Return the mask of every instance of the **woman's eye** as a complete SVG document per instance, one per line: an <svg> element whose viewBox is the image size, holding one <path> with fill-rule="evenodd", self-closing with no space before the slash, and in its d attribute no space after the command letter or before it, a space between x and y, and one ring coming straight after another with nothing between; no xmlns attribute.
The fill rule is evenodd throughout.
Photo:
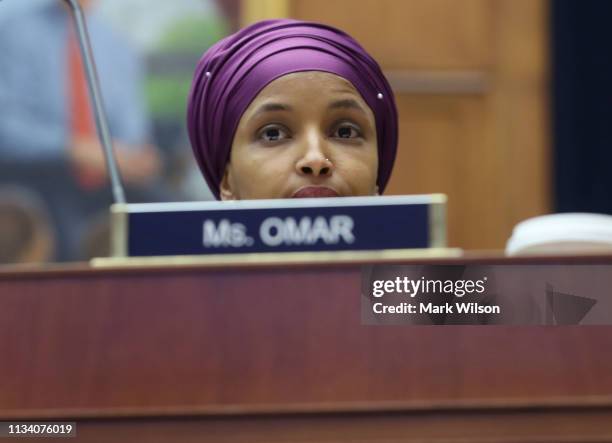
<svg viewBox="0 0 612 443"><path fill-rule="evenodd" d="M287 131L282 128L278 127L271 127L265 128L260 132L260 137L263 141L270 142L274 142L282 140L288 137Z"/></svg>
<svg viewBox="0 0 612 443"><path fill-rule="evenodd" d="M346 139L349 139L359 137L360 135L359 131L354 127L350 125L340 125L336 130L334 134L334 137Z"/></svg>

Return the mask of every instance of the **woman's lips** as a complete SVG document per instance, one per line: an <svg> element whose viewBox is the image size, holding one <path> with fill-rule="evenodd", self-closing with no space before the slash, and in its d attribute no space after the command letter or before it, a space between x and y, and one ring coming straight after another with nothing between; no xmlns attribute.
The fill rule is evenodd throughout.
<svg viewBox="0 0 612 443"><path fill-rule="evenodd" d="M335 197L339 197L339 195L334 189L326 187L318 186L309 186L298 189L292 196L292 198L314 198Z"/></svg>

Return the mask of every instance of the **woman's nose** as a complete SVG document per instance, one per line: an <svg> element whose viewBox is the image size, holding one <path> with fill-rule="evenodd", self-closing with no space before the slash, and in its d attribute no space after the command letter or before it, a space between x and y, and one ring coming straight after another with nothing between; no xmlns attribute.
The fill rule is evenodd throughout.
<svg viewBox="0 0 612 443"><path fill-rule="evenodd" d="M334 166L328 157L326 156L324 147L325 141L318 136L312 134L305 142L305 148L303 154L296 164L297 174L317 177L322 176L328 176L332 174Z"/></svg>

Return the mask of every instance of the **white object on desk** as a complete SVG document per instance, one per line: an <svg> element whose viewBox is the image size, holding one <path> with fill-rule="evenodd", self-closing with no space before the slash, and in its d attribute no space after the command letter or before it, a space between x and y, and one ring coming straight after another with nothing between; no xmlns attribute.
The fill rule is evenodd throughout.
<svg viewBox="0 0 612 443"><path fill-rule="evenodd" d="M581 213L562 213L535 217L516 224L511 237L506 244L506 255L562 254L571 254L612 253L612 216L603 214Z"/></svg>

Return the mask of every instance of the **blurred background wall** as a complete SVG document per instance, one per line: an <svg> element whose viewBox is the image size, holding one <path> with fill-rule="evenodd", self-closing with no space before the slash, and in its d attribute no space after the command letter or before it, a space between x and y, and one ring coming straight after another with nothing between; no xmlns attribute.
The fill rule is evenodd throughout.
<svg viewBox="0 0 612 443"><path fill-rule="evenodd" d="M158 172L166 192L164 199L203 200L211 198L192 156L185 129L186 97L196 60L214 42L243 25L265 18L291 17L336 25L354 36L380 63L395 90L400 118L400 150L388 194L447 193L449 245L470 249L502 249L514 225L525 218L555 211L592 211L612 213L612 180L608 171L612 156L609 118L612 104L612 62L610 56L612 5L609 1L577 2L570 0L180 0L159 3L148 0L96 0L95 10L141 55L146 74L141 85L153 142L162 154L163 168ZM0 24L16 5L26 5L20 0L4 0L0 5ZM104 253L99 248L79 257ZM0 96L2 112L8 109ZM54 260L52 253L40 260ZM9 170L0 168L0 177ZM30 4L50 0L30 0Z"/></svg>

